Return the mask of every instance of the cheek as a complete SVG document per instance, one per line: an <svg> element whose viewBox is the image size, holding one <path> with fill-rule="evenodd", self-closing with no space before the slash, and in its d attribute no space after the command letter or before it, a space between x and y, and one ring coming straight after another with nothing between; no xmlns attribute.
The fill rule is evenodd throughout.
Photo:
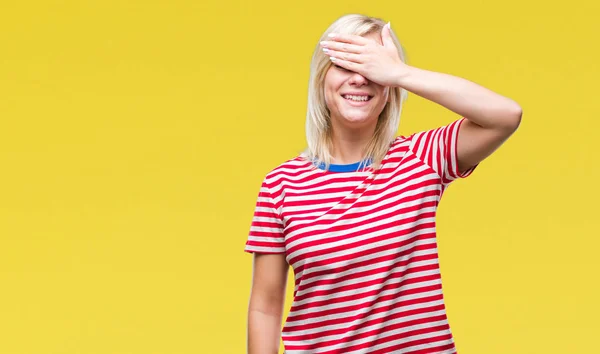
<svg viewBox="0 0 600 354"><path fill-rule="evenodd" d="M336 105L336 100L335 102L336 95L336 91L331 88L327 88L325 91L324 97L326 105L330 108Z"/></svg>
<svg viewBox="0 0 600 354"><path fill-rule="evenodd" d="M326 92L324 96L325 102L328 108L329 107L330 109L331 105L331 96L330 98L331 94L328 92Z"/></svg>
<svg viewBox="0 0 600 354"><path fill-rule="evenodd" d="M387 88L386 87L385 94L387 103L388 102L392 101L391 100L391 89Z"/></svg>
<svg viewBox="0 0 600 354"><path fill-rule="evenodd" d="M381 112L389 102L387 97L382 96L379 100L376 105L376 110Z"/></svg>

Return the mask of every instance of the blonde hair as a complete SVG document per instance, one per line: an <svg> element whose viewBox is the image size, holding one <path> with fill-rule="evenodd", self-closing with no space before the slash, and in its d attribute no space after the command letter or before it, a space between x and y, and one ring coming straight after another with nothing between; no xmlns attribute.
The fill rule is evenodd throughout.
<svg viewBox="0 0 600 354"><path fill-rule="evenodd" d="M310 74L308 90L308 104L306 120L306 137L308 147L299 155L314 164L325 164L325 170L329 169L332 160L331 151L332 147L330 113L325 101L324 90L324 77L332 64L329 58L321 49L318 42L313 53L310 68ZM378 168L394 140L398 129L403 102L407 99L407 91L399 87L391 87L389 91L389 101L385 106L379 116L373 136L367 145L364 152L364 159L358 167L368 160L372 162L372 169ZM362 36L381 32L386 23L382 19L358 14L349 14L341 17L331 24L318 41L328 40L328 34L333 32L343 34L350 34ZM406 63L404 49L392 30L391 37L397 49L401 60Z"/></svg>

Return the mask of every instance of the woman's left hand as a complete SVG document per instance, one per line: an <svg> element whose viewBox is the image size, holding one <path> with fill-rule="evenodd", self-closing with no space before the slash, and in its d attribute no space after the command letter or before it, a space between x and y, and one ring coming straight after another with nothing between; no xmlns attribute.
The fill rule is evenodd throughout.
<svg viewBox="0 0 600 354"><path fill-rule="evenodd" d="M381 36L383 45L361 36L344 34L336 34L327 41L320 42L325 54L329 55L333 63L353 72L359 73L371 81L384 86L398 86L399 79L408 72L409 66L402 62L396 47L390 35L390 30L387 24L382 30Z"/></svg>

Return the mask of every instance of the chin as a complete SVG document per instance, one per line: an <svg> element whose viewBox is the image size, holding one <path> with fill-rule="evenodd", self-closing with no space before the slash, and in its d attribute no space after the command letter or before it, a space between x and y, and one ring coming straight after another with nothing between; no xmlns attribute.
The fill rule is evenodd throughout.
<svg viewBox="0 0 600 354"><path fill-rule="evenodd" d="M370 118L372 117L363 116L343 116L343 120L348 124L355 125L364 125L374 120L376 121L376 118L374 119Z"/></svg>

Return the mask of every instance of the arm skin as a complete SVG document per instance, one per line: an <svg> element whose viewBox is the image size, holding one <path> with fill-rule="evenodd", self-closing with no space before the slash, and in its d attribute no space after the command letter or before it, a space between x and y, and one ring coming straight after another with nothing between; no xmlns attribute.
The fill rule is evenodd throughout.
<svg viewBox="0 0 600 354"><path fill-rule="evenodd" d="M490 155L506 141L517 129L521 121L522 109L516 102L479 85L465 79L447 74L434 72L408 66L407 69L396 75L395 85L403 88L424 98L432 101L466 118L458 133L457 148L458 158L458 168L460 173L477 164Z"/></svg>
<svg viewBox="0 0 600 354"><path fill-rule="evenodd" d="M284 254L265 254L255 253L253 260L253 278L248 310L247 337L247 348L248 354L277 354L279 351L283 310L285 298L288 270L289 266L286 261Z"/></svg>

